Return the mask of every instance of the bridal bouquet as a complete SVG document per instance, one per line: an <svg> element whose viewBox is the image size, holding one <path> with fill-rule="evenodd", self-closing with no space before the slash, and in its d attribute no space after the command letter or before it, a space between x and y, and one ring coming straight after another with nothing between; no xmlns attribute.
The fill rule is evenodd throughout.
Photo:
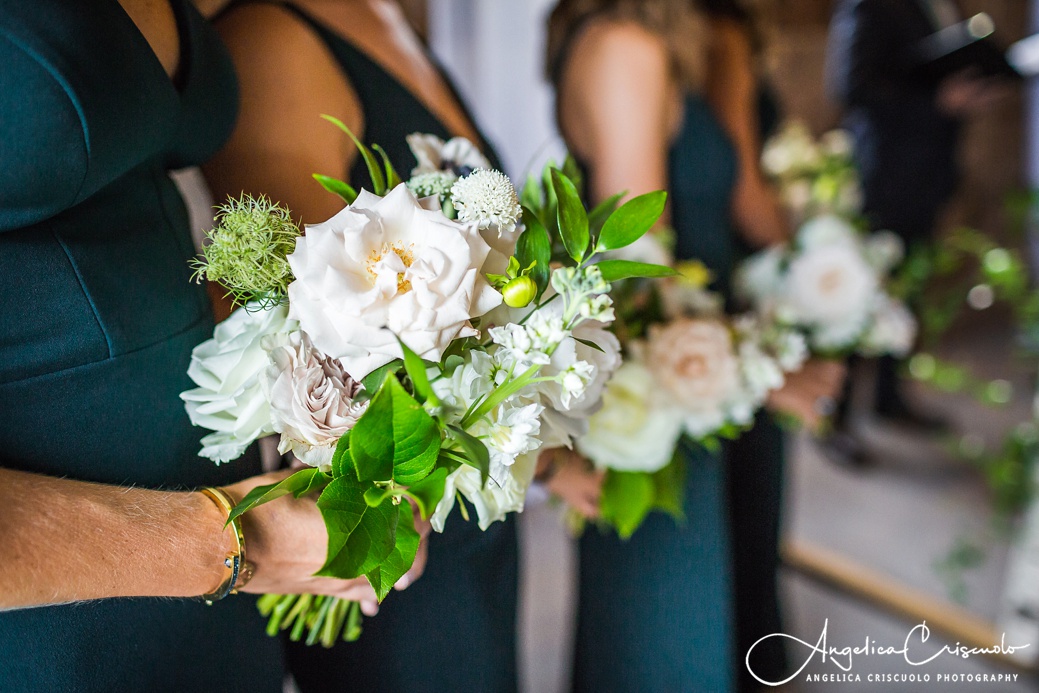
<svg viewBox="0 0 1039 693"><path fill-rule="evenodd" d="M742 264L736 276L736 292L752 306L761 320L804 331L813 352L829 355L858 353L869 356L888 354L904 357L912 347L916 333L916 321L905 305L887 291L886 284L891 271L902 259L903 249L900 239L892 233L883 231L864 236L849 222L835 215L820 215L800 226L792 242L757 253Z"/></svg>
<svg viewBox="0 0 1039 693"><path fill-rule="evenodd" d="M341 196L347 207L327 221L298 230L287 210L263 198L231 200L221 211L197 268L199 276L225 285L239 306L193 354L189 374L198 387L182 394L193 423L214 431L203 438L201 455L220 463L239 457L256 438L278 434L281 453L291 452L306 466L278 484L255 489L233 510L233 517L283 495L319 493L318 504L328 529L327 561L317 575L348 579L366 575L381 601L412 565L419 543L412 508L441 532L459 497L475 508L481 528L522 509L541 448L571 444L598 403L605 383L619 364L618 345L603 329L614 320L610 282L624 277L668 274L668 269L634 262L597 262L593 254L631 244L653 225L662 208L629 203L614 211L594 233L573 182L559 170L549 172L553 218L521 206L512 183L465 140L416 135L408 139L419 164L404 183L379 147L364 147L341 122L328 118L353 138L369 168L374 190L358 192L341 180L315 175L324 188ZM332 646L341 632L347 641L359 636L359 606L333 598L268 594L259 602L272 634L291 627L291 637ZM550 226L566 251L554 259Z"/></svg>
<svg viewBox="0 0 1039 693"><path fill-rule="evenodd" d="M803 123L791 121L765 143L762 156L762 166L780 192L782 199L798 222L818 214L830 213L851 217L859 214L862 202L862 194L857 172L852 160L853 147L848 132L841 130L831 130L816 141Z"/></svg>

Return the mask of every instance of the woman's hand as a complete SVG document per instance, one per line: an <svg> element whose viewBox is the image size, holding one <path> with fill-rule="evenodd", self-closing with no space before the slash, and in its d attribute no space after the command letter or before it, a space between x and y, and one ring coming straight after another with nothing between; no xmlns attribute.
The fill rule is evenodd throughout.
<svg viewBox="0 0 1039 693"><path fill-rule="evenodd" d="M811 430L816 433L834 410L846 373L846 367L839 361L813 358L804 364L801 370L787 375L785 384L782 388L771 393L767 403L769 409L793 415Z"/></svg>
<svg viewBox="0 0 1039 693"><path fill-rule="evenodd" d="M254 567L253 576L241 591L253 593L294 594L320 594L360 602L365 615L373 615L379 610L376 595L365 576L347 580L313 576L325 563L327 548L327 533L323 519L314 499L307 497L298 499L288 495L253 508L242 516L243 530L246 539L247 559ZM226 487L226 491L238 502L254 487L279 482L292 472L285 470L254 477ZM420 521L415 524L422 538L414 566L397 584L401 590L418 578L424 570L429 523Z"/></svg>
<svg viewBox="0 0 1039 693"><path fill-rule="evenodd" d="M577 453L564 447L543 451L539 457L536 478L541 480L549 491L586 518L594 518L599 516L600 512L599 504L605 472L594 469L590 463Z"/></svg>

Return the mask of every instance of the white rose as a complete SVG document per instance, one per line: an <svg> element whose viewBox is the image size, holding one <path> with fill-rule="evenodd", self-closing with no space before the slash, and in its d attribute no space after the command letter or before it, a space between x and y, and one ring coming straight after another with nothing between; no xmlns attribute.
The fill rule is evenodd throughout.
<svg viewBox="0 0 1039 693"><path fill-rule="evenodd" d="M672 459L675 447L681 435L681 418L676 408L665 406L655 394L659 386L649 369L635 361L627 361L620 367L606 386L602 408L590 418L588 433L576 441L577 449L598 467L623 471L637 471L654 472L666 466Z"/></svg>
<svg viewBox="0 0 1039 693"><path fill-rule="evenodd" d="M916 320L905 304L888 296L879 296L875 306L870 327L862 339L861 351L866 355L878 355L889 354L899 357L905 357L911 350L916 338L917 326Z"/></svg>
<svg viewBox="0 0 1039 693"><path fill-rule="evenodd" d="M306 334L297 332L287 336L275 337L267 341L271 362L264 373L264 384L270 403L274 429L281 434L280 453L291 451L305 464L326 469L329 464L339 439L354 426L367 407L367 402L358 402L354 399L361 389L360 384L353 380L337 360L324 355L314 348Z"/></svg>
<svg viewBox="0 0 1039 693"><path fill-rule="evenodd" d="M260 382L260 375L268 364L268 357L260 342L266 336L298 329L297 323L288 319L287 307L279 305L265 310L254 304L236 310L215 328L213 338L195 347L187 374L199 387L180 394L192 424L216 431L202 438L203 447L199 454L220 463L238 458L253 441L260 437L274 433L269 406Z"/></svg>
<svg viewBox="0 0 1039 693"><path fill-rule="evenodd" d="M714 319L679 319L665 326L654 325L650 329L645 354L645 361L664 392L686 413L698 417L697 420L713 420L716 413L720 412L739 389L739 366L734 349L732 336L727 326Z"/></svg>
<svg viewBox="0 0 1039 693"><path fill-rule="evenodd" d="M289 285L290 312L323 353L341 360L347 371L357 379L402 355L397 336L424 359L439 361L445 348L456 338L477 335L469 321L500 304L502 296L490 286L484 275L484 264L491 250L475 226L450 221L440 213L424 209L403 183L381 199L363 190L355 202L327 222L309 227L288 259L297 280Z"/></svg>
<svg viewBox="0 0 1039 693"><path fill-rule="evenodd" d="M407 136L406 140L418 163L412 172L412 176L441 171L450 172L457 176L463 176L479 168L490 169L491 165L472 142L465 138L455 137L446 142L431 134L415 133Z"/></svg>
<svg viewBox="0 0 1039 693"><path fill-rule="evenodd" d="M780 316L792 322L828 329L843 325L864 325L879 283L875 271L867 264L857 245L839 242L809 247L795 255L789 263L777 310Z"/></svg>
<svg viewBox="0 0 1039 693"><path fill-rule="evenodd" d="M834 214L822 214L811 219L804 223L797 232L797 243L800 248L806 250L830 245L841 244L858 247L859 241L858 231L846 220Z"/></svg>

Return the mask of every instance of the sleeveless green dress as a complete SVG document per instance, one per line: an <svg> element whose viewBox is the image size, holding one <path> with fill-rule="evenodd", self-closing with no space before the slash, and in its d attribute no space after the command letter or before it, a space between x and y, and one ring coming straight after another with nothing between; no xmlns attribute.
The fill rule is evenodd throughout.
<svg viewBox="0 0 1039 693"><path fill-rule="evenodd" d="M118 485L176 489L228 483L259 471L256 455L221 467L197 456L203 431L191 426L178 394L192 385L186 374L192 347L211 336L213 321L204 289L190 282L189 258L194 254L185 207L166 170L199 163L212 154L230 133L236 111L236 84L230 61L214 32L185 0L172 0L182 44L182 72L171 82L144 37L115 0L80 2L69 0L0 0L0 423L0 465L7 468ZM0 613L0 691L280 691L283 668L279 642L265 636L253 599L239 595L210 606L193 600L113 599ZM176 554L157 570L177 570Z"/></svg>
<svg viewBox="0 0 1039 693"><path fill-rule="evenodd" d="M364 619L363 634L356 643L341 643L329 650L285 641L288 666L303 693L332 693L340 691L435 693L450 691L506 692L516 690L517 535L513 517L481 531L476 523L474 510L470 510L471 521L465 521L456 510L448 521L444 534L431 534L427 567L422 578L403 592L393 592L381 606L378 616ZM452 136L446 127L400 83L355 46L293 5L278 3L296 14L324 41L356 92L364 112L365 132L357 134L363 142L381 144L398 172L406 178L416 162L404 138L414 132L429 133L446 140ZM359 156L347 176L352 186L371 189L371 180ZM485 142L477 143L494 166L500 166L495 154Z"/></svg>
<svg viewBox="0 0 1039 693"><path fill-rule="evenodd" d="M581 538L578 618L572 690L582 693L673 693L678 691L724 693L733 689L731 554L722 456L698 448L684 447L688 470L685 491L686 520L683 525L660 513L653 513L628 541L590 527ZM730 141L702 98L690 94L685 101L684 124L669 153L671 219L677 238L676 257L701 259L715 274L718 287L727 287L735 253L729 208L736 172L736 155Z"/></svg>

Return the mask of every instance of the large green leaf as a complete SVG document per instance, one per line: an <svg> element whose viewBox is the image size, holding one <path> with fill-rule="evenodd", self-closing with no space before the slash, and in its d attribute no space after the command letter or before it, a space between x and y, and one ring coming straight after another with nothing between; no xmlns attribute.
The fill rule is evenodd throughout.
<svg viewBox="0 0 1039 693"><path fill-rule="evenodd" d="M398 337L398 341L402 349L404 366L406 371L412 382L415 392L416 399L421 403L430 400L436 401L427 373L426 363Z"/></svg>
<svg viewBox="0 0 1039 693"><path fill-rule="evenodd" d="M330 463L332 475L335 479L346 473L354 474L349 442L350 436L350 431L347 431L339 440Z"/></svg>
<svg viewBox="0 0 1039 693"><path fill-rule="evenodd" d="M353 203L359 195L353 187L341 180L325 175L315 173L311 175L325 190L339 196L348 205Z"/></svg>
<svg viewBox="0 0 1039 693"><path fill-rule="evenodd" d="M394 585L413 565L419 544L420 538L414 527L414 521L411 507L406 505L400 506L398 523L396 528L395 543L393 550L376 568L365 574L374 589L380 602L388 595Z"/></svg>
<svg viewBox="0 0 1039 693"><path fill-rule="evenodd" d="M255 487L235 506L229 515L228 523L254 507L271 501L288 494L294 494L298 497L331 481L332 478L315 468L306 468L295 473L276 484Z"/></svg>
<svg viewBox="0 0 1039 693"><path fill-rule="evenodd" d="M531 208L523 207L523 221L525 229L518 239L516 247L516 258L523 269L532 265L531 275L538 288L538 298L542 295L549 283L551 271L550 267L552 250L551 240L548 231Z"/></svg>
<svg viewBox="0 0 1039 693"><path fill-rule="evenodd" d="M670 464L652 474L655 494L653 509L662 511L673 517L677 521L685 520L684 503L684 498L686 467L686 458L676 449L676 453Z"/></svg>
<svg viewBox="0 0 1039 693"><path fill-rule="evenodd" d="M599 204L588 213L589 223L592 231L597 232L601 230L603 225L608 217L615 212L620 201L627 192L620 192L608 198Z"/></svg>
<svg viewBox="0 0 1039 693"><path fill-rule="evenodd" d="M590 235L588 218L582 201L574 183L557 169L552 169L551 174L552 184L557 200L557 217L560 236L567 251L571 258L578 262L583 261L590 242Z"/></svg>
<svg viewBox="0 0 1039 693"><path fill-rule="evenodd" d="M328 533L328 543L326 563L315 575L345 579L354 578L374 570L393 550L395 543L395 534L398 522L399 507L388 500L377 506L370 506L365 500L365 492L374 486L369 482L359 482L347 474L327 486L316 503L322 514Z"/></svg>
<svg viewBox="0 0 1039 693"><path fill-rule="evenodd" d="M417 482L426 476L435 465L441 442L440 431L435 422L417 401L407 393L393 374L387 374L386 379L371 401L367 410L351 431L350 450L357 476L360 481L393 479L405 485Z"/></svg>
<svg viewBox="0 0 1039 693"><path fill-rule="evenodd" d="M663 213L667 195L665 191L657 191L635 197L624 204L606 219L601 231L596 251L604 251L626 247L640 238L653 227Z"/></svg>
<svg viewBox="0 0 1039 693"><path fill-rule="evenodd" d="M622 472L610 470L607 474L603 485L600 506L602 519L614 526L621 538L626 539L638 528L653 505L655 492L653 480L649 474L642 472Z"/></svg>
<svg viewBox="0 0 1039 693"><path fill-rule="evenodd" d="M431 474L421 481L409 487L406 491L406 495L414 500L420 512L421 517L428 520L435 510L444 494L446 478L449 472L446 467L438 467Z"/></svg>
<svg viewBox="0 0 1039 693"><path fill-rule="evenodd" d="M485 484L489 476L490 461L488 449L484 443L459 427L453 425L448 427L448 436L459 444L465 453L465 458L468 464L481 472L481 483Z"/></svg>
<svg viewBox="0 0 1039 693"><path fill-rule="evenodd" d="M654 278L676 276L677 272L672 268L661 265L623 260L603 260L597 264L606 282L614 282L624 279L641 277Z"/></svg>
<svg viewBox="0 0 1039 693"><path fill-rule="evenodd" d="M362 385L367 393L371 396L378 390L385 380L387 373L396 373L402 366L404 362L400 359L396 359L373 371L362 379Z"/></svg>

